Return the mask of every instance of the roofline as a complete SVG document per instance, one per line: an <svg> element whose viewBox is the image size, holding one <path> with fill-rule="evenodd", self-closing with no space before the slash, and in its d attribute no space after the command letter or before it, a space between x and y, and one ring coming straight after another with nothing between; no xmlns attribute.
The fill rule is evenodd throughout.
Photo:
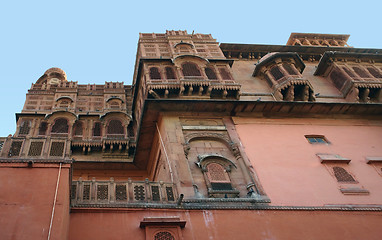
<svg viewBox="0 0 382 240"><path fill-rule="evenodd" d="M329 47L319 46L298 46L280 45L258 44L251 44L229 43L221 43L220 46L221 50L227 52L231 51L234 52L266 52L264 53L273 52L291 52L317 54L322 54L327 51L351 52L352 53L382 53L382 49L368 48L339 47L335 47L327 46Z"/></svg>

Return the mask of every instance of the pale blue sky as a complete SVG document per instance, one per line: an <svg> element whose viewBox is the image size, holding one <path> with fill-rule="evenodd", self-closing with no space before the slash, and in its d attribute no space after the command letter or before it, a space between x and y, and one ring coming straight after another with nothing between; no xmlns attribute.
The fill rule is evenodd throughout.
<svg viewBox="0 0 382 240"><path fill-rule="evenodd" d="M234 1L133 1L70 1L11 1L2 0L0 4L0 97L2 114L0 128L0 136L6 136L15 132L15 113L21 111L27 90L48 68L58 67L66 71L69 81L77 81L81 84L94 83L102 84L106 81L123 81L127 84L131 84L139 32L150 32L163 33L167 30L186 30L190 33L194 30L199 33L210 33L222 43L285 44L291 32L304 32L350 34L349 44L355 47L381 48L382 31L380 30L382 1L349 1Z"/></svg>

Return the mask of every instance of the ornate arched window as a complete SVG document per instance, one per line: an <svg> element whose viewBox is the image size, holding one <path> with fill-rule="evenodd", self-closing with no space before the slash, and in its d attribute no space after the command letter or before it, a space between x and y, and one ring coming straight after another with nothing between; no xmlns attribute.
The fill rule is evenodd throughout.
<svg viewBox="0 0 382 240"><path fill-rule="evenodd" d="M161 231L157 233L156 233L154 237L154 240L175 240L174 236L169 232L167 231Z"/></svg>
<svg viewBox="0 0 382 240"><path fill-rule="evenodd" d="M207 67L206 69L205 67L205 72L209 80L216 80L217 78L215 71L211 68Z"/></svg>
<svg viewBox="0 0 382 240"><path fill-rule="evenodd" d="M83 129L82 122L77 121L77 123L76 121L73 127L73 131L74 129L73 134L75 136L82 136L83 134Z"/></svg>
<svg viewBox="0 0 382 240"><path fill-rule="evenodd" d="M109 125L108 123L107 133L110 134L124 134L124 129L122 124L120 120L110 120Z"/></svg>
<svg viewBox="0 0 382 240"><path fill-rule="evenodd" d="M333 167L333 171L336 178L338 182L356 182L352 175L349 174L344 168L340 167Z"/></svg>
<svg viewBox="0 0 382 240"><path fill-rule="evenodd" d="M23 121L19 131L19 135L25 135L29 134L30 129L30 125L31 125L30 121L24 121L24 123Z"/></svg>
<svg viewBox="0 0 382 240"><path fill-rule="evenodd" d="M45 135L46 134L47 126L48 126L47 122L41 122L39 128L39 133L37 134L41 135Z"/></svg>
<svg viewBox="0 0 382 240"><path fill-rule="evenodd" d="M226 158L218 154L206 154L204 155L198 155L198 160L196 163L202 170L206 183L209 197L219 198L232 197L238 197L239 191L233 187L229 174L232 168L236 168L236 166L233 162Z"/></svg>
<svg viewBox="0 0 382 240"><path fill-rule="evenodd" d="M184 76L187 77L197 76L201 76L201 73L196 64L192 63L186 63L182 64L182 71Z"/></svg>
<svg viewBox="0 0 382 240"><path fill-rule="evenodd" d="M95 122L94 125L93 132L93 136L97 137L101 136L101 123L99 122Z"/></svg>
<svg viewBox="0 0 382 240"><path fill-rule="evenodd" d="M57 118L52 128L52 133L68 133L69 128L68 124L68 120L64 118Z"/></svg>
<svg viewBox="0 0 382 240"><path fill-rule="evenodd" d="M223 166L218 163L212 162L206 166L207 174L210 183L213 190L232 190L232 187L230 179L227 172L226 171Z"/></svg>
<svg viewBox="0 0 382 240"><path fill-rule="evenodd" d="M151 67L150 70L150 79L161 79L161 76L158 68L156 67Z"/></svg>
<svg viewBox="0 0 382 240"><path fill-rule="evenodd" d="M165 68L166 74L166 79L176 79L175 73L172 67L167 67Z"/></svg>

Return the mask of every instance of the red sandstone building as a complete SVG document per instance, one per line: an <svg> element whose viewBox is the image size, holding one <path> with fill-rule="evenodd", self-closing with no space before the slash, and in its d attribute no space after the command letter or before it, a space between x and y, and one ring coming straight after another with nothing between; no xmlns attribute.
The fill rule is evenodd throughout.
<svg viewBox="0 0 382 240"><path fill-rule="evenodd" d="M194 239L381 239L382 206L382 56L379 49L354 48L347 45L348 35L292 33L286 45L220 44L208 34L189 34L185 31L168 31L163 34L140 34L133 84L125 85L120 82L107 82L103 85L88 84L82 85L69 81L64 71L58 68L50 68L32 86L28 92L23 110L17 114L16 133L0 140L0 239L151 239L155 240Z"/></svg>

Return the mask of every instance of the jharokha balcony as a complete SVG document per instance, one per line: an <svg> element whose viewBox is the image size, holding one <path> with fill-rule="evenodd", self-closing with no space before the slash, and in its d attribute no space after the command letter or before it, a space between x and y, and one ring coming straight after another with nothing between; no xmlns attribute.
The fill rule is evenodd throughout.
<svg viewBox="0 0 382 240"><path fill-rule="evenodd" d="M175 185L172 183L165 183L161 181L157 182L151 182L147 179L144 181L133 181L130 179L127 181L116 181L112 178L108 181L89 180L84 181L80 179L77 181L72 181L71 192L71 206L74 207L148 207L157 207L176 206L178 198Z"/></svg>

